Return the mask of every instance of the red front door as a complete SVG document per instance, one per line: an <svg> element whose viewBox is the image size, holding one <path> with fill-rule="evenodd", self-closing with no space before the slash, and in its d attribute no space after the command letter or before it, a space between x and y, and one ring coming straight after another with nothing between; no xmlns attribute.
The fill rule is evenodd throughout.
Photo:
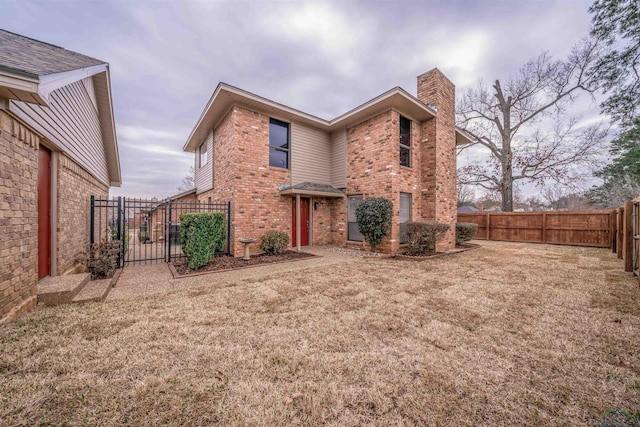
<svg viewBox="0 0 640 427"><path fill-rule="evenodd" d="M51 254L51 221L50 217L51 211L51 151L40 145L39 152L38 169L37 192L38 224L38 280L51 274L50 270L51 266L50 262Z"/></svg>
<svg viewBox="0 0 640 427"><path fill-rule="evenodd" d="M310 198L300 198L300 215L301 219L300 223L301 227L300 232L300 246L309 246L309 220ZM296 239L297 233L296 226L297 228L296 211L296 198L293 198L292 201L292 246L295 247L297 246L297 241Z"/></svg>

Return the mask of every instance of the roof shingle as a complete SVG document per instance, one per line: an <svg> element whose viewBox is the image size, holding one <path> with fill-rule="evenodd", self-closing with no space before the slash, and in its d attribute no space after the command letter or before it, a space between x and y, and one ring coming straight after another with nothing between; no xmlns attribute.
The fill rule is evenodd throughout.
<svg viewBox="0 0 640 427"><path fill-rule="evenodd" d="M34 77L57 73L104 64L106 62L53 45L16 34L0 29L0 68L14 73L30 75Z"/></svg>

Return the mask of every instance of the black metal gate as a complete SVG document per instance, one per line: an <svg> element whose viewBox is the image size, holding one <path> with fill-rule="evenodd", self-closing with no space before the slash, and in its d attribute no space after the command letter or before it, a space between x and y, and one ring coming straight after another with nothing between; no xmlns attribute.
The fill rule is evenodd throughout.
<svg viewBox="0 0 640 427"><path fill-rule="evenodd" d="M143 264L161 262L166 262L185 257L180 245L180 217L181 213L202 212L220 212L225 214L227 226L227 240L223 254L230 254L230 220L231 203L177 202L171 199L164 200L120 197L108 199L91 196L90 205L90 244L106 240L116 240L121 243L117 264L118 268L130 264Z"/></svg>

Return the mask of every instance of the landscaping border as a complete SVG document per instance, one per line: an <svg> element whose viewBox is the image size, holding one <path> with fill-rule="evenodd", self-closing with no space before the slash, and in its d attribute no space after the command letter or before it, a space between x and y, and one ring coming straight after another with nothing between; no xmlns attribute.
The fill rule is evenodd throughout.
<svg viewBox="0 0 640 427"><path fill-rule="evenodd" d="M267 263L257 264L245 266L234 268L229 268L211 271L205 271L180 275L177 271L175 267L173 261L167 264L172 275L174 279L178 279L192 277L209 274L214 274L218 273L242 270L246 269L266 266L285 263L303 261L315 258L322 258L322 255L318 255L304 252L309 255L308 257L278 261Z"/></svg>
<svg viewBox="0 0 640 427"><path fill-rule="evenodd" d="M416 261L420 261L434 259L465 252L477 249L483 247L478 244L466 243L466 244L459 246L452 250L445 252L436 252L436 253L424 256L418 256L399 254L383 257L383 259L397 260Z"/></svg>

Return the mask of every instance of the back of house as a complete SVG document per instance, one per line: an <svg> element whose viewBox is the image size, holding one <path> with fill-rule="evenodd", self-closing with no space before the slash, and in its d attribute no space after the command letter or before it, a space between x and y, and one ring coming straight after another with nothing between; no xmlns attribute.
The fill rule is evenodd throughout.
<svg viewBox="0 0 640 427"><path fill-rule="evenodd" d="M89 196L108 197L109 187L121 185L121 174L111 95L109 66L106 62L0 29L0 196L0 320L13 319L18 313L35 305L37 283L44 278L74 272L78 265L77 257L85 253L89 243Z"/></svg>

